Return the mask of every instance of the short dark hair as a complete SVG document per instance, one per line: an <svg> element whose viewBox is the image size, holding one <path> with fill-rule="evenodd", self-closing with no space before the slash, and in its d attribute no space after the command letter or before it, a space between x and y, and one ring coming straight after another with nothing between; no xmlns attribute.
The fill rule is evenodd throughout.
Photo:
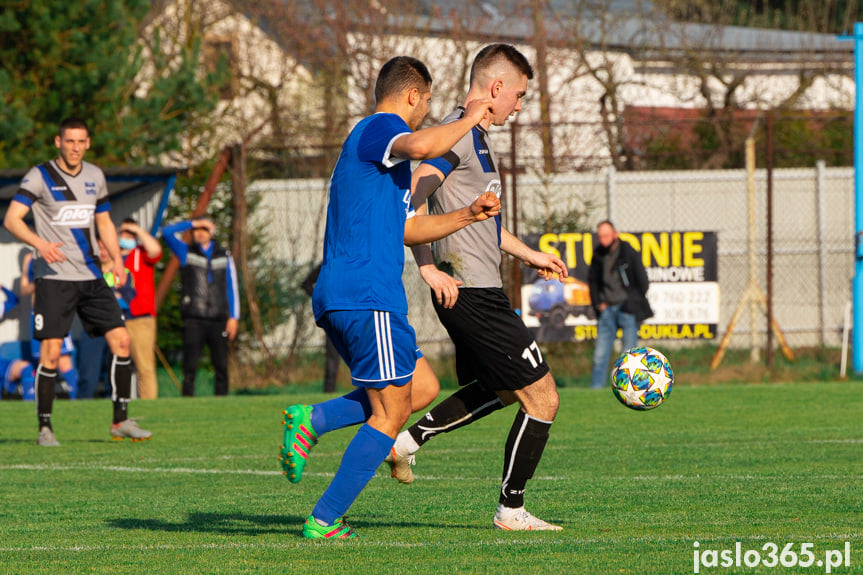
<svg viewBox="0 0 863 575"><path fill-rule="evenodd" d="M391 59L383 65L378 75L375 87L375 100L378 104L387 98L415 88L422 92L430 87L432 83L432 77L426 65L418 59L407 56L399 56Z"/></svg>
<svg viewBox="0 0 863 575"><path fill-rule="evenodd" d="M609 219L606 219L599 222L596 227L598 229L600 226L608 224L612 229L616 230L615 226L614 225Z"/></svg>
<svg viewBox="0 0 863 575"><path fill-rule="evenodd" d="M124 223L129 224L133 224L137 225L139 223L132 217L125 217L121 222L122 225Z"/></svg>
<svg viewBox="0 0 863 575"><path fill-rule="evenodd" d="M62 138L66 130L71 129L83 129L87 132L89 137L90 132L88 127L85 121L79 118L75 117L70 117L65 119L59 124L58 129L58 135Z"/></svg>
<svg viewBox="0 0 863 575"><path fill-rule="evenodd" d="M496 44L491 44L483 48L476 56L472 65L470 75L470 83L472 84L478 72L486 69L500 60L505 60L514 66L530 80L534 75L533 69L526 57L518 50L514 46L507 44L500 43Z"/></svg>

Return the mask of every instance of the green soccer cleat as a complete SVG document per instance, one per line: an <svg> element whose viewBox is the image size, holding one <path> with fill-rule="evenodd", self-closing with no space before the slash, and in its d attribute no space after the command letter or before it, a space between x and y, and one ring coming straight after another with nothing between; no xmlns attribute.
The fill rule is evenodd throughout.
<svg viewBox="0 0 863 575"><path fill-rule="evenodd" d="M331 539L354 538L359 538L359 536L348 524L346 518L342 517L336 519L333 525L327 526L321 526L311 514L304 523L302 533L304 538L317 539Z"/></svg>
<svg viewBox="0 0 863 575"><path fill-rule="evenodd" d="M284 442L280 450L280 462L283 469L283 473L290 482L297 483L301 480L307 458L312 448L317 442L318 436L311 424L310 418L313 408L312 406L297 404L288 407L282 414L286 416L283 423L285 427L284 436Z"/></svg>

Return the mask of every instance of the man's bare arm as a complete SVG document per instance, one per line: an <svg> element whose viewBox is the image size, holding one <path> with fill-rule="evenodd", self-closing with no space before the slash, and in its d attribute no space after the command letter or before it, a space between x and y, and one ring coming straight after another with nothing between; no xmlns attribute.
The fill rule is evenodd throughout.
<svg viewBox="0 0 863 575"><path fill-rule="evenodd" d="M59 249L62 243L49 242L43 239L30 229L24 218L30 210L29 206L17 201L13 200L10 204L3 221L4 226L16 239L33 247L47 263L53 263L61 262L66 260L65 256Z"/></svg>
<svg viewBox="0 0 863 575"><path fill-rule="evenodd" d="M476 125L482 121L493 108L491 99L477 99L468 103L464 116L458 120L449 123L420 130L402 136L396 139L391 148L391 155L398 158L417 160L436 158L446 153L466 134Z"/></svg>
<svg viewBox="0 0 863 575"><path fill-rule="evenodd" d="M442 215L419 215L408 219L405 224L404 244L410 246L427 243L437 240L476 222L485 220L500 214L500 201L493 192L486 192L480 196L469 206Z"/></svg>
<svg viewBox="0 0 863 575"><path fill-rule="evenodd" d="M534 250L530 248L504 228L501 228L501 250L520 260L526 265L538 270L540 277L550 280L556 274L561 282L568 276L568 271L563 261L558 257L548 253Z"/></svg>

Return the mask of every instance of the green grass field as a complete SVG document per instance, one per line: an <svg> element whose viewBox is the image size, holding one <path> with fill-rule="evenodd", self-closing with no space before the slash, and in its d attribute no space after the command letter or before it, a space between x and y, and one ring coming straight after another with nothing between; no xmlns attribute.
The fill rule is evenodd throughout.
<svg viewBox="0 0 863 575"><path fill-rule="evenodd" d="M17 401L0 402L0 573L332 573L694 573L694 553L710 550L760 550L771 543L800 553L802 543L812 543L812 567L700 567L700 573L824 573L826 552L850 546L850 566L833 567L832 573L863 573L863 388L860 383L818 383L677 387L666 404L651 412L632 412L619 405L608 391L562 388L561 410L536 477L528 484L527 505L536 515L564 526L564 532L501 532L491 528L502 467L502 449L515 410L513 406L457 432L434 439L419 454L414 485L396 485L383 466L348 513L362 540L329 542L303 540L300 526L331 478L354 431L345 429L325 436L313 452L303 482L293 486L281 476L278 460L283 404L325 400L324 394L239 396L134 402L130 411L155 437L149 443L109 442L110 401L57 401L53 425L62 448L36 448L34 404Z"/></svg>

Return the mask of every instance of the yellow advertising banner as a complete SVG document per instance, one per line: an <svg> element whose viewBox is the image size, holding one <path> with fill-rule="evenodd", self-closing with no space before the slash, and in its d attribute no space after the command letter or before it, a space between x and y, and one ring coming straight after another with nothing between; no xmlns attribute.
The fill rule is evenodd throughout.
<svg viewBox="0 0 863 575"><path fill-rule="evenodd" d="M655 315L641 325L639 339L714 339L719 318L720 294L718 278L717 232L701 231L620 232L620 239L627 242L641 255L650 283L647 296ZM591 304L587 281L588 271L596 242L596 235L588 232L561 232L525 235L521 238L528 246L559 256L567 266L570 277L562 284L556 280L546 281L538 277L534 269L522 267L522 316L526 325L534 330L538 341L588 341L596 338L596 314Z"/></svg>

